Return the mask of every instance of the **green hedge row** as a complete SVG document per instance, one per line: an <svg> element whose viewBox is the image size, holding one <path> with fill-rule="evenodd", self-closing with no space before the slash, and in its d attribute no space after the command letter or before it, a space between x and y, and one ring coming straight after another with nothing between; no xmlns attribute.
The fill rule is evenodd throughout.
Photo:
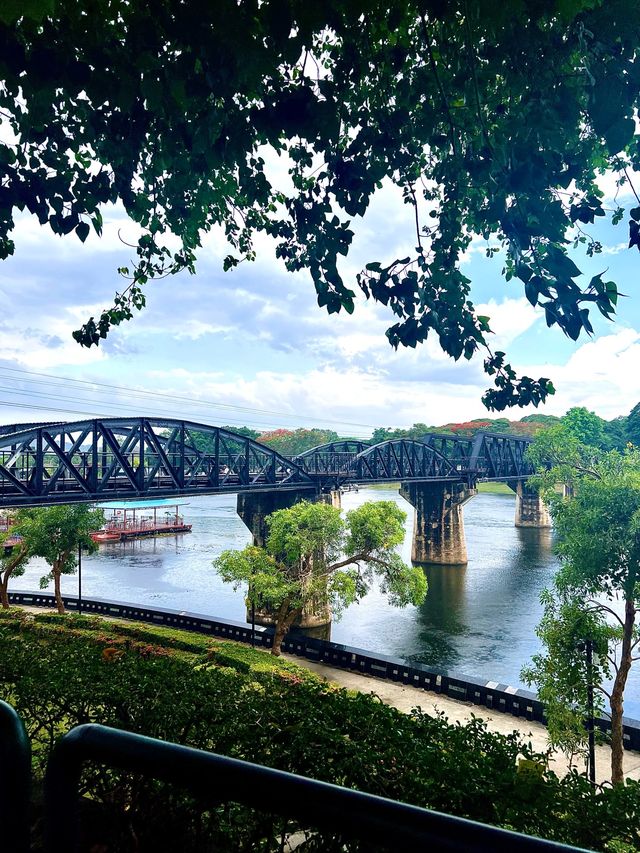
<svg viewBox="0 0 640 853"><path fill-rule="evenodd" d="M407 716L371 697L332 687L294 664L285 664L258 650L167 629L116 624L89 617L27 617L12 612L0 618L0 678L3 695L21 714L33 740L37 778L57 737L77 723L97 722L183 743L465 817L598 850L620 852L640 849L637 828L640 824L640 787L635 782L594 792L583 777L573 774L561 779L548 770L540 774L518 771L518 760L545 761L515 734L504 736L488 732L482 721L451 725L442 716L431 717L416 709ZM281 850L283 834L304 829L237 806L206 808L159 784L98 768L87 771L84 782L93 830L86 846L102 844L107 851ZM303 850L358 850L357 844L311 832Z"/></svg>

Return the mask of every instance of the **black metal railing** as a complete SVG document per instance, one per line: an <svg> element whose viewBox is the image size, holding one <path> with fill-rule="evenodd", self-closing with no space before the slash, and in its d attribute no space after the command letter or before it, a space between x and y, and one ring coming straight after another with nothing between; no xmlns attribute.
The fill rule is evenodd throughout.
<svg viewBox="0 0 640 853"><path fill-rule="evenodd" d="M482 853L489 850L522 853L547 853L578 850L572 847L523 835L375 796L231 758L94 724L78 726L62 738L54 749L47 771L45 794L48 853L71 853L78 849L78 791L83 764L93 762L176 784L207 802L218 805L233 802L301 821L312 829L337 833L343 838L365 842L377 849L400 850L434 850L452 853Z"/></svg>
<svg viewBox="0 0 640 853"><path fill-rule="evenodd" d="M10 853L27 853L30 847L29 834L29 820L31 769L31 759L30 744L23 723L13 708L5 702L0 701L0 829L2 840L2 849Z"/></svg>

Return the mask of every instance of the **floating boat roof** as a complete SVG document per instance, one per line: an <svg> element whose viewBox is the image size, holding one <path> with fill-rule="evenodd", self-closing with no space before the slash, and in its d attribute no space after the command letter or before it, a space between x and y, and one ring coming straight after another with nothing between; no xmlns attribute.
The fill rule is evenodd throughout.
<svg viewBox="0 0 640 853"><path fill-rule="evenodd" d="M99 509L116 510L129 510L166 507L173 507L187 505L188 502L181 501L177 499L148 499L150 500L132 501L115 501L100 503L96 505Z"/></svg>

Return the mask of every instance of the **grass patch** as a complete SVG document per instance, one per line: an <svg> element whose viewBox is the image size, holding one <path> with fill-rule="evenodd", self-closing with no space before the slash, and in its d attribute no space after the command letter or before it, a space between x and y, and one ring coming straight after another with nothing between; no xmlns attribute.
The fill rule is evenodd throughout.
<svg viewBox="0 0 640 853"><path fill-rule="evenodd" d="M493 494L508 495L514 498L515 494L505 482L479 482L477 487L479 494Z"/></svg>

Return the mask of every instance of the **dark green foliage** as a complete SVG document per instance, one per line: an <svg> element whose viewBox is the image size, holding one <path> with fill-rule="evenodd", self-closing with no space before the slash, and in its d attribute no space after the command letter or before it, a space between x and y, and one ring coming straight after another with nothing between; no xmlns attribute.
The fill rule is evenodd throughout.
<svg viewBox="0 0 640 853"><path fill-rule="evenodd" d="M141 641L132 638L134 628L85 617L30 618L13 611L0 618L0 677L3 697L12 702L25 720L34 744L38 774L56 737L76 723L96 721L184 743L463 816L600 850L638 850L636 828L640 819L640 787L634 782L615 790L592 791L584 778L573 774L561 780L548 770L539 775L518 771L518 757L543 762L519 737L491 734L477 718L467 725L451 725L442 717L430 717L417 710L406 716L369 695L352 694L325 684L292 664L285 665L258 651L201 637L203 655L178 649L181 632L140 625ZM207 808L164 786L109 770L89 768L82 783L92 798L90 841L103 841L122 853L180 849L186 853L218 849L227 851L278 850L283 823L236 806ZM311 840L305 850L357 850L323 834ZM185 645L201 642L197 635L181 634ZM211 646L220 646L222 654L206 655ZM248 663L250 671L241 673L238 661ZM232 668L218 663L237 662ZM288 831L298 828L290 821Z"/></svg>
<svg viewBox="0 0 640 853"><path fill-rule="evenodd" d="M604 427L605 445L607 449L623 450L629 441L632 441L628 434L628 417L620 416L604 423Z"/></svg>
<svg viewBox="0 0 640 853"><path fill-rule="evenodd" d="M251 428L244 426L234 426L224 425L219 428L247 437L251 439L258 439L260 432Z"/></svg>
<svg viewBox="0 0 640 853"><path fill-rule="evenodd" d="M601 437L601 420L585 409L572 409L560 423L538 433L527 454L539 473L528 481L540 489L553 518L556 535L555 549L562 562L551 589L543 594L545 612L538 631L544 650L534 656L532 665L522 672L526 682L535 685L547 709L551 742L573 749L580 739L579 717L586 718L586 669L578 657L575 642L582 633L582 641L593 640L595 649L606 653L606 658L594 665L590 680L595 689L607 697L611 722L611 780L615 785L624 783L623 758L624 746L623 723L625 689L632 665L637 658L638 630L636 623L640 593L640 539L638 535L640 516L640 450L630 445L623 451L605 451L582 443L577 436ZM614 679L608 690L603 682L609 673ZM569 488L567 493L556 488L560 483Z"/></svg>
<svg viewBox="0 0 640 853"><path fill-rule="evenodd" d="M548 326L557 325L572 339L592 332L591 309L612 317L619 289L600 272L587 280L566 251L571 242L591 257L603 248L586 230L601 216L628 223L631 247L640 247L638 208L605 210L595 175L610 167L625 181L624 170L640 163L633 118L638 106L638 4L627 0L565 0L512 4L461 1L432 3L329 0L317 5L304 0L200 3L171 0L150 7L138 0L97 0L90 8L70 0L5 0L0 17L0 108L8 129L0 148L0 259L13 255L14 209L27 210L59 235L75 234L83 244L94 230L100 236L104 206L119 201L131 219L143 226L133 265L119 269L129 285L99 317L91 317L73 336L85 346L94 345L146 304L145 285L156 277L186 269L193 273L203 234L221 225L231 248L221 265L227 270L255 257L254 235L263 232L276 239L276 253L289 271L309 270L320 305L330 313L354 310L355 286L394 313L387 335L392 346L415 346L431 334L454 360L486 351L485 369L495 382L483 399L492 408L539 403L555 391L548 378L517 377L503 352L489 350L490 318L478 315L470 298L471 283L460 266L474 237L486 240L488 258L500 253L505 280L518 280L529 302L543 307ZM351 249L355 225L384 179L394 183L416 221L397 257L372 259L354 281L343 280L339 262ZM290 190L271 185L268 160L279 154L289 166ZM170 248L169 232L179 236L178 248Z"/></svg>
<svg viewBox="0 0 640 853"><path fill-rule="evenodd" d="M640 402L633 407L627 418L626 431L626 435L627 441L633 443L636 447L640 447Z"/></svg>

